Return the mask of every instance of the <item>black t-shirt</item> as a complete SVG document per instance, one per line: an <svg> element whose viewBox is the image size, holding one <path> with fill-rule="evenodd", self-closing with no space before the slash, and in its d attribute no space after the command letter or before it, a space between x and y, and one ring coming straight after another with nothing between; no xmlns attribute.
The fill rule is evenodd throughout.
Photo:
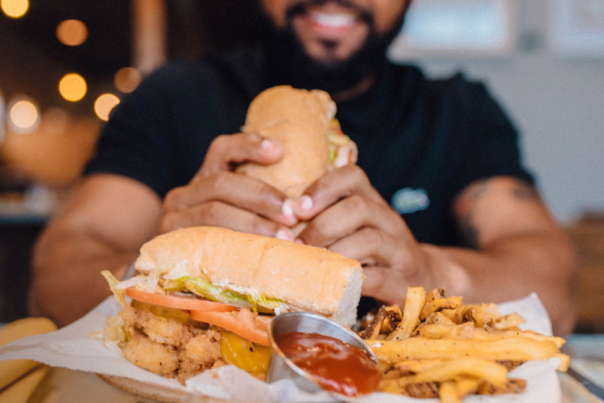
<svg viewBox="0 0 604 403"><path fill-rule="evenodd" d="M504 113L481 84L469 82L459 74L447 80L429 81L416 67L388 64L384 69L375 85L360 97L351 101L339 103L337 116L344 132L359 145L358 165L367 173L373 186L403 217L418 241L441 245L460 245L459 239L451 209L453 198L475 180L501 175L513 176L531 182L533 177L521 166L516 131ZM259 92L275 84L264 72L260 58L254 51L209 56L198 62L172 62L152 74L114 110L102 133L96 155L86 167L86 173L105 172L131 177L147 185L162 197L172 188L187 184L200 167L210 143L218 135L239 132L244 122L248 105Z"/></svg>

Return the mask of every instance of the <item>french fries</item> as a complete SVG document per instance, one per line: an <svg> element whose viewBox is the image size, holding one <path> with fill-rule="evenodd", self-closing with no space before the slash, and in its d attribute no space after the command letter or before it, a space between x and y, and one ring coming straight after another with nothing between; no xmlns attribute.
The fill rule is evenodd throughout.
<svg viewBox="0 0 604 403"><path fill-rule="evenodd" d="M426 294L423 287L408 287L402 321L398 328L387 337L391 340L400 340L407 339L411 334L418 324L420 319L420 314L423 308L426 297Z"/></svg>
<svg viewBox="0 0 604 403"><path fill-rule="evenodd" d="M372 346L379 360L393 364L403 359L439 359L456 360L470 356L474 356L494 361L501 360L523 361L553 358L559 351L555 344L546 340L541 341L527 338L477 339L431 339L419 336L408 339L404 342L398 341L379 341Z"/></svg>
<svg viewBox="0 0 604 403"><path fill-rule="evenodd" d="M569 357L559 352L564 339L521 330L517 327L525 321L518 313L502 315L495 304L472 304L464 305L461 297L446 297L444 288L435 289L427 293L422 287L409 287L402 315L398 307L383 307L361 335L366 339L380 361L383 375L379 391L421 398L439 397L442 403L460 403L467 395L482 394L522 393L526 386L525 380L508 378L508 371L527 361L558 358L560 362L558 370L565 372L569 364ZM399 323L393 330L392 323ZM388 320L385 312L391 312Z"/></svg>

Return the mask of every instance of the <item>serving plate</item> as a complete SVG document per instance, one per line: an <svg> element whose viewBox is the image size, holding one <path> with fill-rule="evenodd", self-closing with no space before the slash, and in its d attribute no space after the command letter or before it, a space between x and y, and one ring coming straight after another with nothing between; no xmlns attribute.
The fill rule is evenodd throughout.
<svg viewBox="0 0 604 403"><path fill-rule="evenodd" d="M149 383L138 381L123 377L99 374L97 372L96 376L106 383L114 387L121 389L134 395L138 398L141 403L236 403L228 400L213 398L201 395L194 395L181 390L174 389Z"/></svg>

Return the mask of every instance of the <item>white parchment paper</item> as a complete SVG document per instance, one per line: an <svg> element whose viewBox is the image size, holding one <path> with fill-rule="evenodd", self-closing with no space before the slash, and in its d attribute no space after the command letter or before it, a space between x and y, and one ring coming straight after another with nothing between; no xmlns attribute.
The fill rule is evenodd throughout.
<svg viewBox="0 0 604 403"><path fill-rule="evenodd" d="M110 297L77 322L51 333L23 338L0 347L0 360L19 359L31 359L48 365L76 370L123 377L220 399L241 401L278 402L332 402L341 401L342 397L323 392L312 395L299 390L292 381L284 380L271 384L262 382L233 366L225 366L214 372L209 371L188 380L184 386L175 380L162 377L137 367L118 354L105 347L103 342L92 337L93 333L102 331L104 322L108 315L115 316L121 308L114 298ZM492 396L470 396L463 401L469 403L487 402L491 403L512 401L516 403L551 402L561 402L561 394L559 382L555 372L557 360L527 362L510 373L510 377L526 379L528 384L524 394ZM528 321L522 325L523 329L532 330L551 336L551 325L545 309L536 295L532 294L526 298L498 305L502 314L517 312ZM435 399L417 399L381 393L376 393L358 398L344 398L350 402L390 402L394 403L417 402L430 403L439 401Z"/></svg>

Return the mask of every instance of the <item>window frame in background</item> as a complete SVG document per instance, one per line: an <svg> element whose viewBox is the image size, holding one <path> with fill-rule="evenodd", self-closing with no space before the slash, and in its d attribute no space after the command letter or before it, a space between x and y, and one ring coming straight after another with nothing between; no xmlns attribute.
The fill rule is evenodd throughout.
<svg viewBox="0 0 604 403"><path fill-rule="evenodd" d="M518 41L518 0L415 0L412 4L402 32L395 40L389 50L389 57L395 61L402 61L419 58L484 57L504 57L510 55L516 50ZM445 23L452 23L454 28L453 35L450 35L440 43L414 39L421 35L414 26L419 14L429 12L428 7L457 7L461 10L467 11L480 5L487 7L494 7L502 12L503 32L498 41L487 46L478 46L470 40L465 40L461 36L455 37L455 26L458 32L463 31L461 24L465 24L469 21L455 20L454 14L451 21L445 19ZM466 28L471 25L464 25Z"/></svg>
<svg viewBox="0 0 604 403"><path fill-rule="evenodd" d="M548 35L548 47L551 54L562 57L597 58L604 58L604 1L600 0L553 0L550 18L550 27ZM595 20L590 21L588 16L590 12L595 15Z"/></svg>

